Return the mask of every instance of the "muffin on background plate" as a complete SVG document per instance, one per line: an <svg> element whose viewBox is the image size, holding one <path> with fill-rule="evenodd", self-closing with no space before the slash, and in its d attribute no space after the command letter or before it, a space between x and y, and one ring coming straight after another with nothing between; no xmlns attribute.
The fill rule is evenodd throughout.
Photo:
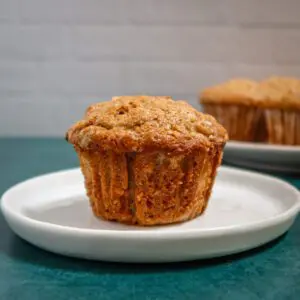
<svg viewBox="0 0 300 300"><path fill-rule="evenodd" d="M202 91L200 101L204 108L204 112L212 115L227 129L230 139L244 141L253 141L255 138L256 131L262 112L258 105L259 97L257 86L259 85L254 81L246 79L234 79L219 85L207 88Z"/></svg>
<svg viewBox="0 0 300 300"><path fill-rule="evenodd" d="M292 145L300 145L300 81L294 78L278 77L271 77L271 78L258 82L245 79L238 79L229 81L219 85L208 88L202 91L200 98L200 102L203 106L205 112L214 116L227 130L231 140L262 142L273 144Z"/></svg>
<svg viewBox="0 0 300 300"><path fill-rule="evenodd" d="M282 77L272 77L265 80L260 83L261 89L264 90L269 91L270 96L268 105L266 105L264 112L264 118L266 126L267 136L267 142L273 144L300 145L300 80L294 78Z"/></svg>
<svg viewBox="0 0 300 300"><path fill-rule="evenodd" d="M111 101L94 104L87 109L84 119L69 129L66 136L68 141L73 144L78 154L85 181L86 188L94 214L104 219L132 224L146 225L167 224L185 221L194 218L202 213L207 206L217 169L221 161L223 148L227 139L226 130L212 117L199 112L183 101L174 101L169 97L139 96L114 97Z"/></svg>

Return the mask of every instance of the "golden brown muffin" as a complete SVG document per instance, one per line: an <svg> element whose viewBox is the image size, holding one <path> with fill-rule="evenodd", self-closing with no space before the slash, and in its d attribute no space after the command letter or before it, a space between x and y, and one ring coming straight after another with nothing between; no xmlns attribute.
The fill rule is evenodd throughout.
<svg viewBox="0 0 300 300"><path fill-rule="evenodd" d="M105 219L127 223L145 225L166 224L185 221L196 217L204 211L210 195L217 169L221 161L223 148L227 138L227 134L225 130L213 117L200 113L183 101L174 101L169 97L135 96L120 96L110 101L96 104L89 107L83 120L71 127L67 133L67 140L74 145L79 157L82 171L84 175L87 192L94 214Z"/></svg>
<svg viewBox="0 0 300 300"><path fill-rule="evenodd" d="M200 100L205 112L215 116L218 121L227 129L230 139L242 141L257 141L275 144L286 144L293 145L300 144L300 81L294 78L280 77L273 77L259 82L243 79L232 80L228 82L204 90L201 95Z"/></svg>
<svg viewBox="0 0 300 300"><path fill-rule="evenodd" d="M260 101L261 97L258 87L258 83L251 80L243 79L235 79L216 86L207 88L201 93L200 100L205 112L212 115L227 129L230 139L244 141L252 141L255 139L256 131L255 129L258 125L262 112L258 105Z"/></svg>
<svg viewBox="0 0 300 300"><path fill-rule="evenodd" d="M261 82L260 86L267 96L269 101L264 110L264 122L266 125L266 142L274 144L300 145L300 80L294 78L282 77L272 77Z"/></svg>

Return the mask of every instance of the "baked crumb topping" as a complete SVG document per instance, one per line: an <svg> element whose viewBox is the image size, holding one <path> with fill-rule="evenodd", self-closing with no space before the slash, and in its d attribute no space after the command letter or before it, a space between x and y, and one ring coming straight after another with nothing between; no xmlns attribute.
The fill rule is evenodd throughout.
<svg viewBox="0 0 300 300"><path fill-rule="evenodd" d="M208 150L216 144L224 144L227 139L227 134L225 129L211 116L199 112L184 101L173 101L171 97L155 96L122 96L115 97L110 101L95 104L90 106L87 110L84 119L71 127L67 133L67 139L76 146L83 149L93 149L97 148L110 149L123 152L152 150L157 149L165 149L171 152L177 152L192 151L196 149L201 149Z"/></svg>

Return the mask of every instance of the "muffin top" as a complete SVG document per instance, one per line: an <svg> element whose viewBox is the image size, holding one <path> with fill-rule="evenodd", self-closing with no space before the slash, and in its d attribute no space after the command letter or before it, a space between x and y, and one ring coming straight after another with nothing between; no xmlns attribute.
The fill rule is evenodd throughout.
<svg viewBox="0 0 300 300"><path fill-rule="evenodd" d="M265 99L261 100L266 108L290 109L295 109L300 110L300 80L295 78L285 77L276 77L274 76L260 82L260 88L264 94Z"/></svg>
<svg viewBox="0 0 300 300"><path fill-rule="evenodd" d="M212 116L201 113L183 101L173 101L171 97L153 96L122 96L115 97L110 101L95 104L90 106L87 110L84 119L78 122L68 130L66 137L68 141L77 147L84 150L95 150L99 149L112 150L118 152L137 152L157 150L165 150L171 153L175 152L179 153L201 149L208 151L217 144L222 145L227 141L227 132Z"/></svg>
<svg viewBox="0 0 300 300"><path fill-rule="evenodd" d="M257 90L258 83L254 81L246 79L234 79L224 83L204 89L201 94L201 103L206 104L214 103L225 104L239 104L250 105L255 103L258 96L258 88Z"/></svg>
<svg viewBox="0 0 300 300"><path fill-rule="evenodd" d="M300 89L300 80L295 78L289 77L283 77L273 76L271 77L266 79L261 82L262 85L266 85L282 91L286 93L299 93Z"/></svg>
<svg viewBox="0 0 300 300"><path fill-rule="evenodd" d="M252 106L265 108L292 109L300 109L300 80L294 78L284 77L276 77L274 76L260 82L257 82L245 79L236 79L204 90L201 95L200 102L204 104L230 104Z"/></svg>

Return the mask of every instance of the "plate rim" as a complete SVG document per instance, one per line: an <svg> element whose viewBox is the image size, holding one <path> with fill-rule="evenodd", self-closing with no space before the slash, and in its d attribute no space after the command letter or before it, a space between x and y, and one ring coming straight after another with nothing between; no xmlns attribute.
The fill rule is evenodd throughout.
<svg viewBox="0 0 300 300"><path fill-rule="evenodd" d="M27 223L27 227L37 228L55 233L63 231L69 235L88 235L95 238L108 237L120 240L125 239L135 239L139 237L147 237L147 239L164 240L199 238L224 236L250 232L274 226L285 222L297 216L300 210L300 192L293 186L287 182L270 175L257 173L252 171L238 169L233 167L222 166L218 169L231 173L238 173L252 177L259 177L264 180L270 180L288 189L291 194L294 194L295 202L292 206L283 212L266 219L248 224L228 226L221 228L215 228L202 230L201 228L183 229L176 229L171 231L123 230L122 231L113 229L109 230L80 228L55 224L41 221L33 219L21 213L10 209L8 204L9 194L17 188L35 180L56 175L61 175L73 172L80 172L80 168L74 168L56 171L33 177L16 184L4 192L1 198L0 207L5 219L9 223L9 219L13 219L18 222Z"/></svg>
<svg viewBox="0 0 300 300"><path fill-rule="evenodd" d="M247 142L230 140L226 143L226 145L224 149L230 150L234 150L238 149L239 150L243 150L272 151L283 152L296 153L300 153L300 146L284 145L267 144L263 143Z"/></svg>

